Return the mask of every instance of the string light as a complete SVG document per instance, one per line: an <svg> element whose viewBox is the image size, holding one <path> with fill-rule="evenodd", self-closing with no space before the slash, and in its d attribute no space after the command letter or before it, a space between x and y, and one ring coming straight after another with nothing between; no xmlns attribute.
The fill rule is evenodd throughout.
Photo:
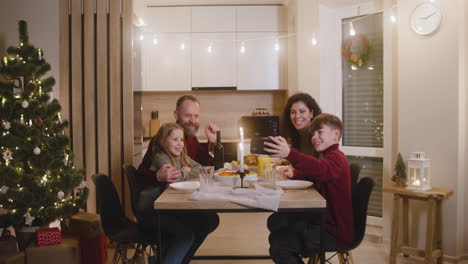
<svg viewBox="0 0 468 264"><path fill-rule="evenodd" d="M208 47L207 46L207 51L208 53L212 53L213 45L212 41Z"/></svg>
<svg viewBox="0 0 468 264"><path fill-rule="evenodd" d="M274 48L277 52L278 51L280 50L280 46L277 38L274 46Z"/></svg>
<svg viewBox="0 0 468 264"><path fill-rule="evenodd" d="M349 30L349 35L354 36L356 35L356 32L354 28L353 22L351 21L349 25L350 29Z"/></svg>
<svg viewBox="0 0 468 264"><path fill-rule="evenodd" d="M314 46L316 46L318 42L317 41L316 37L315 36L315 32L313 32L312 35L311 44Z"/></svg>
<svg viewBox="0 0 468 264"><path fill-rule="evenodd" d="M240 51L240 53L244 54L245 52L245 46L244 41L242 41Z"/></svg>

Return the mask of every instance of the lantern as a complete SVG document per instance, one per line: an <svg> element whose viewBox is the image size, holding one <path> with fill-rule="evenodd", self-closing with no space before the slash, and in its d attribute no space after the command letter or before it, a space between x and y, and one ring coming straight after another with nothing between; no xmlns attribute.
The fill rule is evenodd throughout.
<svg viewBox="0 0 468 264"><path fill-rule="evenodd" d="M427 159L424 152L413 152L408 160L408 166L407 189L420 190L427 190L432 188L430 185L430 175L429 171L430 163L430 159Z"/></svg>

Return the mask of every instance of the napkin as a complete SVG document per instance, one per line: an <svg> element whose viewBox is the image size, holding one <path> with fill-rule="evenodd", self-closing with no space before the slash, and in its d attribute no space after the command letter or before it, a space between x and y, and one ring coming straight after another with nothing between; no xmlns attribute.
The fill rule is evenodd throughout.
<svg viewBox="0 0 468 264"><path fill-rule="evenodd" d="M229 186L225 186L215 185L206 190L195 192L191 194L190 199L195 200L219 200L228 201L247 206L269 210L277 212L281 196L283 192L280 188L273 189L254 183L254 188L233 188Z"/></svg>

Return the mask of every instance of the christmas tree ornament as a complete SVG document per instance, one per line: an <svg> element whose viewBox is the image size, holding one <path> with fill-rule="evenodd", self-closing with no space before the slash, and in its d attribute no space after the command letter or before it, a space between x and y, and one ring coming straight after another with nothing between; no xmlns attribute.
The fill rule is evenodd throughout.
<svg viewBox="0 0 468 264"><path fill-rule="evenodd" d="M0 191L2 194L6 194L8 191L9 187L5 185L4 185L0 187Z"/></svg>
<svg viewBox="0 0 468 264"><path fill-rule="evenodd" d="M41 152L40 148L39 147L35 147L33 150L33 152L35 155L39 155Z"/></svg>
<svg viewBox="0 0 468 264"><path fill-rule="evenodd" d="M40 61L42 58L43 53L41 49L39 47L38 52L38 57Z"/></svg>
<svg viewBox="0 0 468 264"><path fill-rule="evenodd" d="M31 226L33 221L34 221L35 217L31 216L29 212L25 213L27 214L24 214L25 221L25 225L27 225Z"/></svg>
<svg viewBox="0 0 468 264"><path fill-rule="evenodd" d="M4 126L5 130L9 130L11 127L11 123L8 121L4 121Z"/></svg>
<svg viewBox="0 0 468 264"><path fill-rule="evenodd" d="M24 124L24 116L25 115L21 114L20 118L20 122L23 126Z"/></svg>
<svg viewBox="0 0 468 264"><path fill-rule="evenodd" d="M23 108L27 108L29 105L28 101L24 100L21 104L21 105Z"/></svg>
<svg viewBox="0 0 468 264"><path fill-rule="evenodd" d="M84 180L83 180L78 187L78 188L82 189L87 187L87 182Z"/></svg>
<svg viewBox="0 0 468 264"><path fill-rule="evenodd" d="M3 58L4 66L7 66L8 64L8 58L6 57Z"/></svg>
<svg viewBox="0 0 468 264"><path fill-rule="evenodd" d="M57 114L58 118L60 123L62 124L62 120L60 112L58 113Z"/></svg>
<svg viewBox="0 0 468 264"><path fill-rule="evenodd" d="M5 161L9 161L9 160L13 159L12 154L12 152L7 148L3 153L3 158Z"/></svg>
<svg viewBox="0 0 468 264"><path fill-rule="evenodd" d="M65 166L69 165L68 164L68 161L69 155L67 154L66 153L63 161Z"/></svg>
<svg viewBox="0 0 468 264"><path fill-rule="evenodd" d="M61 200L62 199L63 199L65 195L63 191L59 191L57 194L57 198Z"/></svg>
<svg viewBox="0 0 468 264"><path fill-rule="evenodd" d="M35 118L34 123L36 126L41 126L42 122L42 120L40 119L36 119Z"/></svg>

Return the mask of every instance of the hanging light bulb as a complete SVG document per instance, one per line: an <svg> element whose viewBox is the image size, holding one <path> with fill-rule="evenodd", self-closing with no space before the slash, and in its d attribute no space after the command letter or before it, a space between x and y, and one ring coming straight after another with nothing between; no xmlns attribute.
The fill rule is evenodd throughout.
<svg viewBox="0 0 468 264"><path fill-rule="evenodd" d="M180 50L185 50L185 43L184 42L180 44Z"/></svg>
<svg viewBox="0 0 468 264"><path fill-rule="evenodd" d="M315 36L315 32L313 32L312 35L311 44L314 46L316 46L318 42L317 41L316 37Z"/></svg>
<svg viewBox="0 0 468 264"><path fill-rule="evenodd" d="M145 37L144 34L140 34L139 39L141 41L143 41Z"/></svg>
<svg viewBox="0 0 468 264"><path fill-rule="evenodd" d="M274 48L277 52L278 51L280 50L280 46L277 38L274 46Z"/></svg>
<svg viewBox="0 0 468 264"><path fill-rule="evenodd" d="M243 41L241 44L240 53L244 54L245 52L245 46Z"/></svg>
<svg viewBox="0 0 468 264"><path fill-rule="evenodd" d="M393 7L390 14L390 21L391 23L395 23L397 20L397 19L393 11Z"/></svg>
<svg viewBox="0 0 468 264"><path fill-rule="evenodd" d="M350 28L349 33L351 36L355 36L356 35L356 31L355 30L352 22L350 22Z"/></svg>
<svg viewBox="0 0 468 264"><path fill-rule="evenodd" d="M158 44L158 38L155 36L153 39L153 44L156 45Z"/></svg>
<svg viewBox="0 0 468 264"><path fill-rule="evenodd" d="M207 51L208 53L212 53L213 46L212 48L213 43L209 43L211 44L207 47Z"/></svg>

